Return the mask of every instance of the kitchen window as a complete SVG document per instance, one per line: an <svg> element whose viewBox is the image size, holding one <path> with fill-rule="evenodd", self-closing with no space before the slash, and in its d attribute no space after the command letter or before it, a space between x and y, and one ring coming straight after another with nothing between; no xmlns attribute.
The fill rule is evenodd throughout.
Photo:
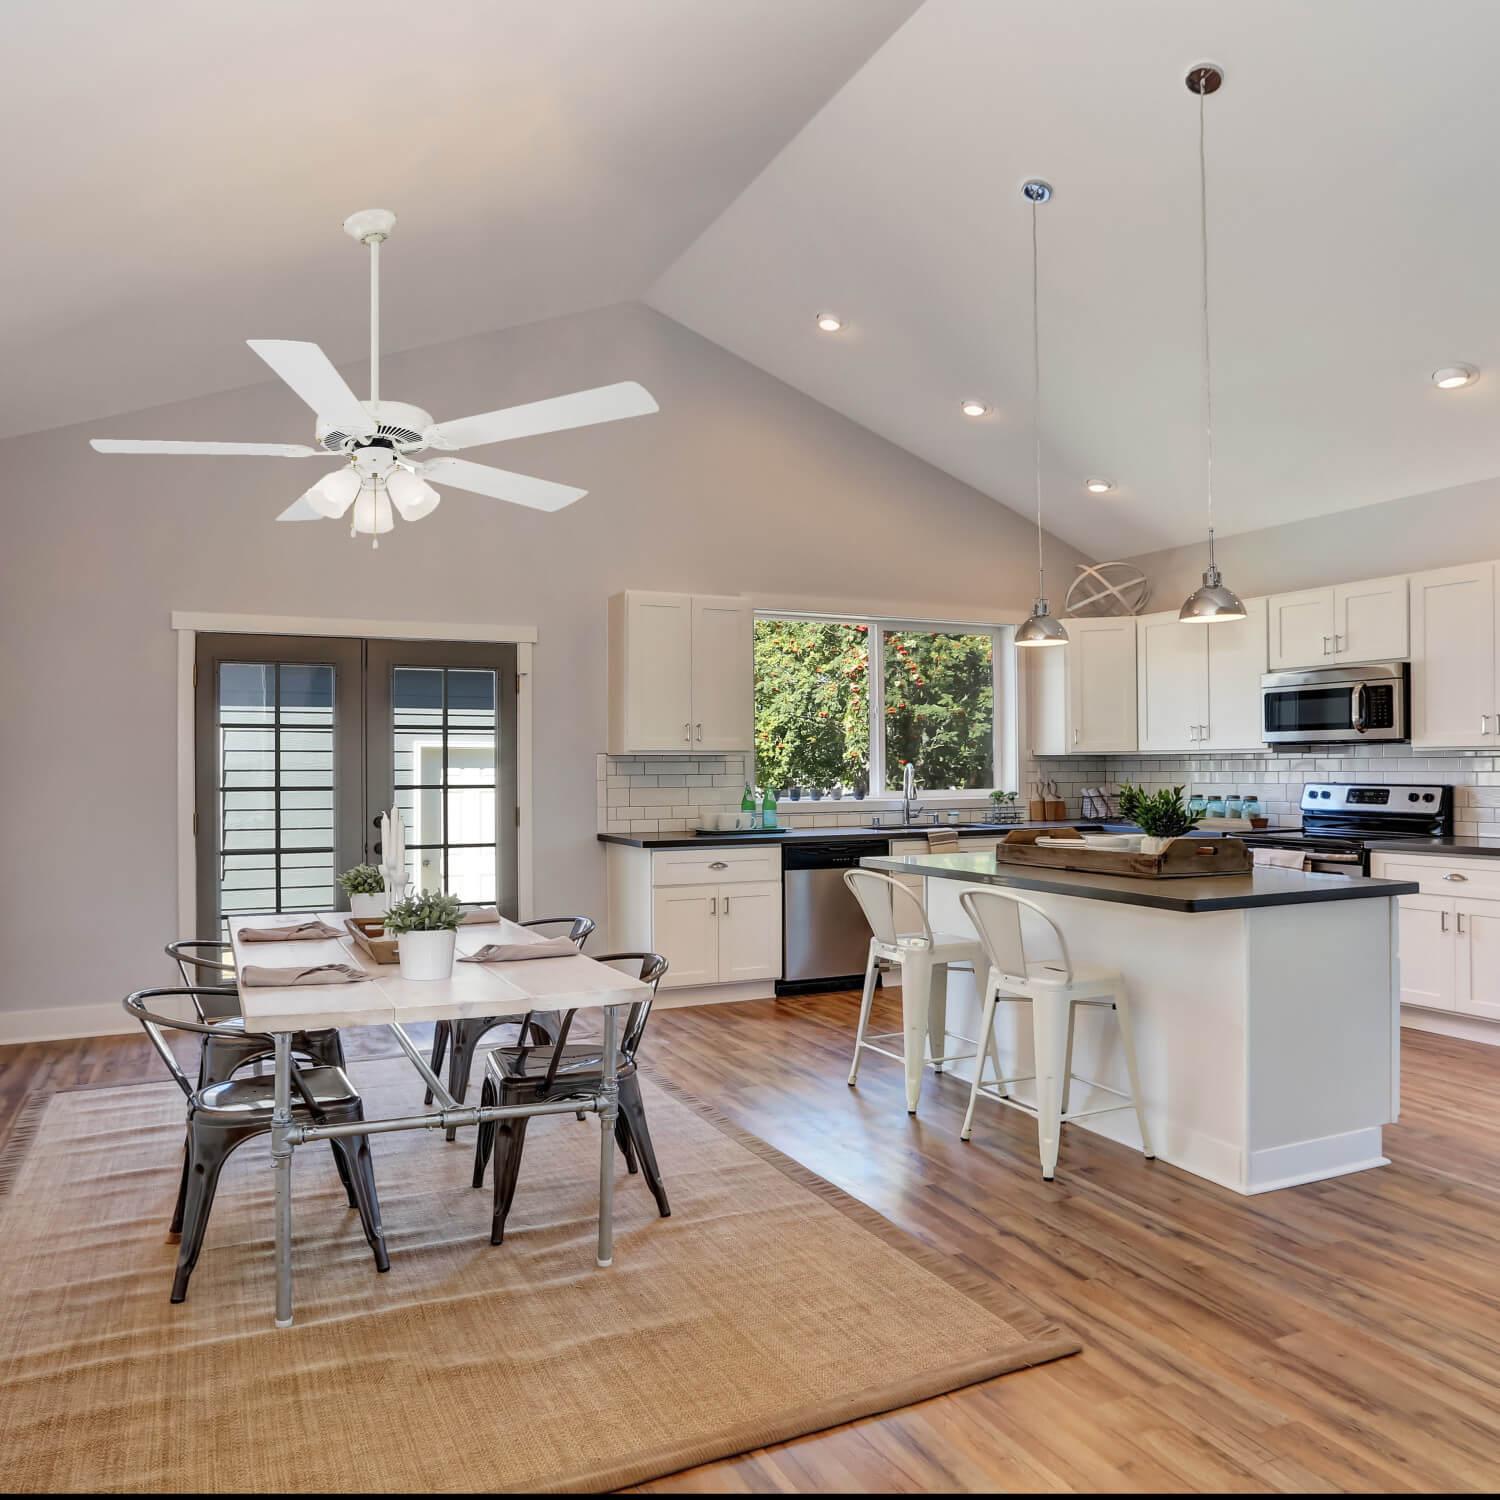
<svg viewBox="0 0 1500 1500"><path fill-rule="evenodd" d="M762 614L755 622L755 727L757 783L786 795L790 789L864 791L875 797L900 793L904 765L910 761L923 791L957 796L1015 785L1010 631L1005 628L915 621Z"/></svg>

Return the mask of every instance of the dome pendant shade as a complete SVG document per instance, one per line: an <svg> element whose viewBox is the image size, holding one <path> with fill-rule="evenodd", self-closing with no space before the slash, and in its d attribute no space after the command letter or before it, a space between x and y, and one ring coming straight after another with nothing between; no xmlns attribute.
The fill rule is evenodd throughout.
<svg viewBox="0 0 1500 1500"><path fill-rule="evenodd" d="M1039 597L1035 600L1031 616L1017 628L1014 638L1014 644L1019 647L1036 647L1059 646L1068 644L1069 638L1063 624L1050 613L1047 600Z"/></svg>
<svg viewBox="0 0 1500 1500"><path fill-rule="evenodd" d="M1179 622L1210 624L1242 620L1246 618L1246 611L1242 602L1234 592L1222 584L1221 574L1212 563L1203 576L1203 583L1184 603L1179 614Z"/></svg>

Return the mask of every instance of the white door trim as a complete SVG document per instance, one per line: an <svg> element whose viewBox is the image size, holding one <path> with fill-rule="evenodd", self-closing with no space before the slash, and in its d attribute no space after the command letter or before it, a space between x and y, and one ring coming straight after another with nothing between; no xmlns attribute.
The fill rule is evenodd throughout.
<svg viewBox="0 0 1500 1500"><path fill-rule="evenodd" d="M518 680L517 703L517 801L519 817L517 840L518 911L522 920L534 915L532 804L533 782L533 720L532 695L533 649L537 628L466 624L218 614L173 611L170 624L177 635L177 933L183 937L196 935L196 842L193 826L196 776L194 718L194 674L197 633L303 635L366 639L435 640L471 643L515 643Z"/></svg>

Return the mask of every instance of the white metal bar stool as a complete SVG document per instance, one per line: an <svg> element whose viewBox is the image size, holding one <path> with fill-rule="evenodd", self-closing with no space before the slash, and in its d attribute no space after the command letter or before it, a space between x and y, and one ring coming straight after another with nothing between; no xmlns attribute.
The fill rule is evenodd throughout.
<svg viewBox="0 0 1500 1500"><path fill-rule="evenodd" d="M1133 1107L1145 1157L1155 1157L1140 1099L1140 1088L1127 989L1123 975L1096 965L1073 965L1061 929L1037 903L999 889L963 891L959 900L980 938L989 963L978 1042L979 1057L961 1135L970 1140L976 1101L980 1095L1033 1114L1037 1118L1042 1177L1050 1181L1055 1176L1062 1122ZM1076 1008L1080 1006L1109 1007L1116 1012L1130 1093L1079 1077L1078 1082L1124 1102L1076 1111L1069 1110ZM995 1014L1000 1000L1031 1004L1036 1074L1003 1078L994 1036ZM1060 958L1046 961L1027 960L1021 922L1022 907L1036 914L1053 931ZM1036 1079L1036 1106L1014 1098L1007 1085ZM985 1060L992 1061L995 1075L992 1087L984 1084Z"/></svg>
<svg viewBox="0 0 1500 1500"><path fill-rule="evenodd" d="M946 1053L949 1034L946 1024L947 978L950 967L970 967L977 975L985 954L980 941L932 932L923 903L908 886L887 875L852 868L844 873L844 881L859 903L872 931L849 1083L856 1085L862 1051L870 1050L904 1063L908 1114L917 1112L926 1045L933 1068L940 1073L945 1063L972 1058L975 1052ZM881 964L900 966L903 1004L903 1031L868 1035L868 1026L878 971ZM905 926L896 915L897 901L904 902L915 924ZM901 1053L877 1044L901 1037Z"/></svg>

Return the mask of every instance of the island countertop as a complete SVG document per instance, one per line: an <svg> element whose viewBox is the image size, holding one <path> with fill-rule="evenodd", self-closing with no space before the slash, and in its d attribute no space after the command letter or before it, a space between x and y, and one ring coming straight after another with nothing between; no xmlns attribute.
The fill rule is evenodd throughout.
<svg viewBox="0 0 1500 1500"><path fill-rule="evenodd" d="M1141 906L1181 913L1220 912L1289 905L1394 897L1420 892L1416 882L1295 871L1262 865L1246 875L1151 879L1038 868L1000 862L987 852L865 857L860 865L885 873L913 875Z"/></svg>

